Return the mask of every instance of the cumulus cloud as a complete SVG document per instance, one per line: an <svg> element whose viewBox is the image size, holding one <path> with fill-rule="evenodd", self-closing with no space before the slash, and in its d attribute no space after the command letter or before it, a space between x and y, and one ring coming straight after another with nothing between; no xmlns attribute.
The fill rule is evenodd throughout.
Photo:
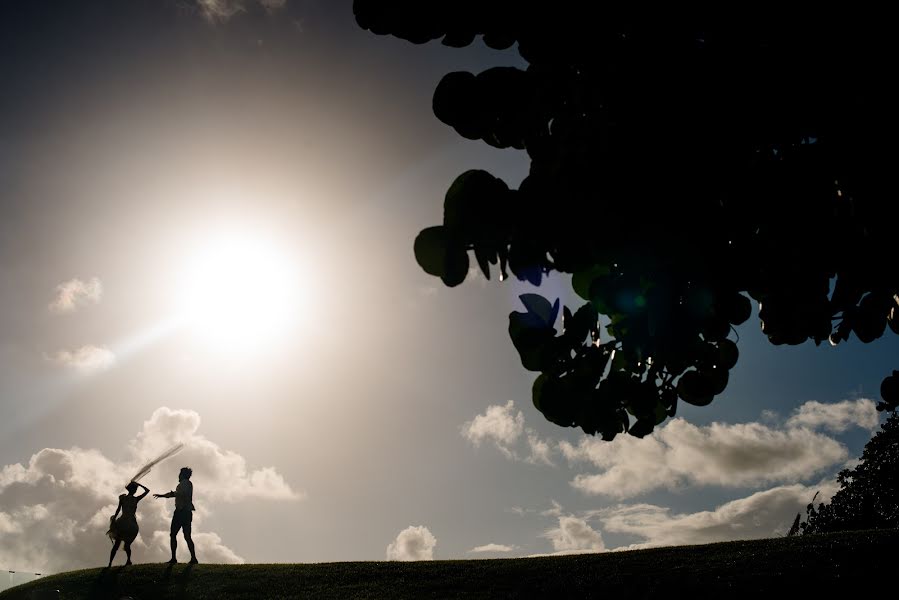
<svg viewBox="0 0 899 600"><path fill-rule="evenodd" d="M745 487L781 482L806 480L825 469L845 461L848 453L845 446L832 438L805 428L776 429L759 423L729 424L714 423L708 426L695 426L682 419L674 419L643 439L619 435L611 443L585 437L576 446L566 442L559 444L563 455L572 463L583 461L590 463L602 471L595 474L578 474L571 483L574 487L588 494L607 496L620 499L629 498L659 488L675 489L688 484Z"/></svg>
<svg viewBox="0 0 899 600"><path fill-rule="evenodd" d="M515 460L524 460L531 463L553 465L551 458L552 448L549 442L540 438L533 429L525 427L524 413L515 410L514 402L510 400L504 405L490 405L483 414L476 415L474 419L462 425L462 435L477 447L484 443L491 443L507 458ZM521 452L517 449L523 436L526 440L527 452Z"/></svg>
<svg viewBox="0 0 899 600"><path fill-rule="evenodd" d="M621 549L709 543L732 540L768 538L786 533L797 513L802 513L817 491L821 492L816 501L827 501L839 487L831 481L808 487L798 484L777 487L726 503L711 511L703 511L692 513L672 514L671 509L650 504L621 505L596 512L605 532L637 536L645 540Z"/></svg>
<svg viewBox="0 0 899 600"><path fill-rule="evenodd" d="M511 552L517 549L516 546L492 543L475 547L468 551L468 553L506 553Z"/></svg>
<svg viewBox="0 0 899 600"><path fill-rule="evenodd" d="M825 404L815 401L806 402L796 410L786 423L787 427L806 427L811 429L822 428L835 432L842 432L853 426L871 430L877 428L879 421L879 416L874 401L867 399L857 399Z"/></svg>
<svg viewBox="0 0 899 600"><path fill-rule="evenodd" d="M107 348L90 345L86 345L72 351L61 350L52 355L47 356L48 360L62 366L71 368L85 374L98 372L106 370L114 366L116 362L115 354Z"/></svg>
<svg viewBox="0 0 899 600"><path fill-rule="evenodd" d="M433 560L433 550L437 543L436 539L426 526L409 526L398 534L395 540L387 546L386 554L387 560L410 561Z"/></svg>
<svg viewBox="0 0 899 600"><path fill-rule="evenodd" d="M571 464L587 462L599 469L600 473L583 473L575 476L571 485L585 493L622 499L629 498L660 488L675 489L690 485L714 485L726 487L755 487L776 483L806 480L847 459L847 449L843 444L816 429L827 429L840 433L852 425L872 429L878 424L878 414L872 400L860 399L828 404L809 402L804 404L780 427L774 421L784 422L768 410L763 418L767 423L693 425L682 419L674 419L643 439L623 435L610 442L584 437L576 445L566 441L557 444L540 438L533 429L526 426L523 413L510 401L503 405L493 405L462 426L462 435L477 447L485 443L493 444L506 458L553 466L552 455L557 448Z"/></svg>
<svg viewBox="0 0 899 600"><path fill-rule="evenodd" d="M550 466L555 466L551 459L552 447L548 441L539 438L534 431L528 429L527 440L529 450L529 454L525 460L535 464L544 464Z"/></svg>
<svg viewBox="0 0 899 600"><path fill-rule="evenodd" d="M605 551L605 546L601 534L590 526L585 519L570 516L560 516L558 527L546 531L542 536L550 540L556 554L568 554Z"/></svg>
<svg viewBox="0 0 899 600"><path fill-rule="evenodd" d="M303 493L294 491L273 467L264 467L254 470L249 469L245 459L235 452L226 450L198 433L201 421L199 413L188 410L176 410L161 406L144 424L142 429L130 444L132 454L149 458L159 454L176 443L184 443L184 447L175 460L165 462L156 469L164 480L177 481L177 474L182 464L191 466L195 474L192 478L198 488L202 488L205 497L218 501L234 502L250 498L277 500L298 500L304 497Z"/></svg>
<svg viewBox="0 0 899 600"><path fill-rule="evenodd" d="M817 501L827 501L839 487L834 480L824 480L816 485L802 484L823 471L850 464L844 444L818 430L841 432L852 426L874 428L878 422L876 408L871 400L851 400L829 404L806 402L788 418L769 412L763 415L764 423L693 425L681 419L674 419L641 440L630 436L618 436L612 443L585 437L576 444L560 442L558 448L571 464L589 463L600 472L576 475L571 484L583 492L625 500L659 488L678 489L689 485L756 488L774 486L709 510L677 514L669 508L648 504L620 504L613 507L571 515L555 500L546 511L516 507L510 510L522 516L533 513L559 520L559 524L542 535L551 541L555 554L605 550L601 533L633 536L641 541L619 549L705 543L739 539L763 538L786 534L797 513L802 513L816 492L821 492ZM515 416L510 404L497 413L507 421ZM502 440L500 436L485 435L483 439Z"/></svg>
<svg viewBox="0 0 899 600"><path fill-rule="evenodd" d="M210 20L226 20L239 13L247 11L248 6L255 5L260 6L270 12L273 12L284 7L287 0L197 0L197 3L202 13Z"/></svg>
<svg viewBox="0 0 899 600"><path fill-rule="evenodd" d="M553 499L551 502L552 506L548 509L545 509L539 513L543 516L547 516L558 517L562 516L563 512L563 508L560 503Z"/></svg>
<svg viewBox="0 0 899 600"><path fill-rule="evenodd" d="M33 455L27 464L11 464L0 468L0 563L12 570L54 572L104 564L111 545L105 533L124 485L145 462L176 439L185 443L185 449L175 459L158 465L143 481L156 492L169 491L177 480L177 472L182 465L190 465L194 470L196 517L194 539L202 561L212 563L238 563L244 560L215 533L204 530L203 522L216 502L256 498L287 500L300 498L273 468L249 470L244 459L196 433L200 420L197 413L160 408L152 415L136 438L127 447L127 460L114 463L97 450L77 448L63 449L46 448ZM161 562L168 559L168 530L173 502L146 498L137 508L140 533L133 546L135 559L139 562Z"/></svg>
<svg viewBox="0 0 899 600"><path fill-rule="evenodd" d="M49 303L48 307L51 312L60 314L73 312L79 308L91 304L98 304L102 297L103 289L100 279L95 276L86 281L75 278L62 283L57 286L53 300Z"/></svg>
<svg viewBox="0 0 899 600"><path fill-rule="evenodd" d="M486 441L494 443L501 452L508 457L513 457L514 453L511 448L521 436L524 430L524 414L520 411L514 413L514 402L510 400L504 406L496 405L489 406L483 414L478 415L471 421L464 424L462 428L462 435L476 446Z"/></svg>

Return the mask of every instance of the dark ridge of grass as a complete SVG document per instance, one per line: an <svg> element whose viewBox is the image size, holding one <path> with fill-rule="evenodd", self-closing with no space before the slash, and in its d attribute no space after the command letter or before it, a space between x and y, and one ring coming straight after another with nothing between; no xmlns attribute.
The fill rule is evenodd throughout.
<svg viewBox="0 0 899 600"><path fill-rule="evenodd" d="M814 593L830 598L870 591L880 577L893 571L899 545L899 530L882 530L663 548L583 555L512 559L435 561L410 563L392 562L359 562L303 564L185 565L146 564L108 569L90 569L49 576L0 593L0 600L29 600L48 590L59 590L59 599L119 600L128 597L135 600L168 599L363 598L591 598L702 598L724 594L726 598L758 598L759 594Z"/></svg>

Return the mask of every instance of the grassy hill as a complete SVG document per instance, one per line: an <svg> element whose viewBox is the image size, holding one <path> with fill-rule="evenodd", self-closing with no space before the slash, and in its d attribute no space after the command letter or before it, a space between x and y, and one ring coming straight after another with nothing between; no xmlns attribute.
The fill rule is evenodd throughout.
<svg viewBox="0 0 899 600"><path fill-rule="evenodd" d="M153 564L76 571L50 576L0 593L0 600L22 600L42 597L43 590L59 590L59 599L119 599L129 597L135 600L171 598L212 599L313 598L476 598L565 597L650 598L706 597L723 593L729 597L758 597L758 593L783 593L822 594L826 597L870 593L883 575L891 573L899 550L899 529L737 542L585 555L520 559L438 561L411 563L385 562L351 562L345 563L170 566Z"/></svg>

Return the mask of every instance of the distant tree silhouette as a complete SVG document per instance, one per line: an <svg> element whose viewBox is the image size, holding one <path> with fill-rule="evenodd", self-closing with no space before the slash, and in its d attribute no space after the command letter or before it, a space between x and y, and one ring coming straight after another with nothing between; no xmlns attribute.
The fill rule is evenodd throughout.
<svg viewBox="0 0 899 600"><path fill-rule="evenodd" d="M480 36L491 49L516 47L528 68L495 67L478 74L455 72L445 75L434 92L433 113L464 137L497 147L524 149L531 160L529 173L517 190L482 169L461 173L446 192L443 223L420 232L413 247L420 267L452 287L466 279L471 253L485 277L511 275L536 285L551 271L570 274L573 290L587 303L571 310L534 293L522 296L525 312L511 312L508 331L526 369L540 372L533 386L534 405L551 421L612 440L620 431L643 437L676 411L678 399L701 407L723 392L738 355L731 328L751 317L750 297L758 302L762 330L773 344L841 343L853 334L865 344L881 336L888 326L899 334L899 280L895 238L899 204L896 200L897 119L890 75L899 40L886 18L856 24L850 10L808 12L800 16L756 10L732 17L686 14L680 6L667 14L646 8L631 15L614 3L587 6L584 2L522 3L505 0L432 0L428 2L355 0L354 11L360 27L418 43L439 39L446 45L461 48ZM895 374L883 382L881 410L899 407L899 380Z"/></svg>
<svg viewBox="0 0 899 600"><path fill-rule="evenodd" d="M807 506L807 520L798 526L803 533L824 533L836 531L899 528L899 414L894 410L882 427L866 445L861 458L862 462L852 469L845 469L837 476L841 487L827 504L821 503L816 510L814 501Z"/></svg>

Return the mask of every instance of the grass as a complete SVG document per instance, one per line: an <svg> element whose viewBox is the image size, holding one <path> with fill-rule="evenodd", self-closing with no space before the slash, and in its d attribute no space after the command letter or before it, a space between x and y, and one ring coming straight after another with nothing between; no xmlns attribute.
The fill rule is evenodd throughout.
<svg viewBox="0 0 899 600"><path fill-rule="evenodd" d="M168 566L161 563L76 571L50 576L0 593L0 600L23 600L43 597L42 591L59 590L59 599L198 599L329 598L517 598L526 597L565 598L607 597L612 598L703 598L726 593L728 598L788 593L822 594L826 597L865 593L885 574L891 574L899 546L899 529L734 542L585 555L515 559L435 561L411 563L387 562L349 562L343 563Z"/></svg>

